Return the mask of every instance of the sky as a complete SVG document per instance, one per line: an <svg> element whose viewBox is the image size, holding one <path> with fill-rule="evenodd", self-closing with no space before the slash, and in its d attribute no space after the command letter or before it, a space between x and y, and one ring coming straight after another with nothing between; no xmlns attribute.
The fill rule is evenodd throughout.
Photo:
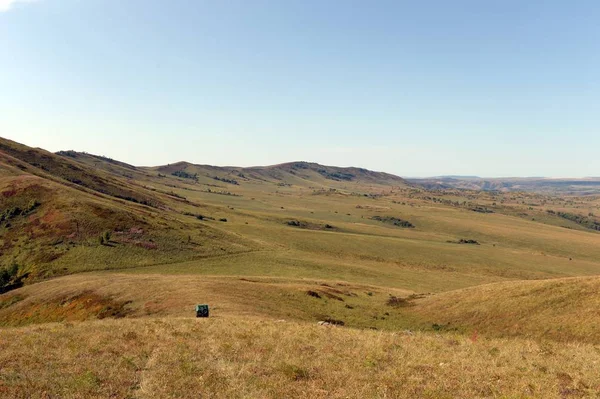
<svg viewBox="0 0 600 399"><path fill-rule="evenodd" d="M451 175L580 177L600 174L600 1L460 0L451 1L351 0L0 0L0 136L52 151L72 149L102 155L137 165L159 165L183 160L201 164L251 166L303 160L338 166L356 166L407 176Z"/></svg>

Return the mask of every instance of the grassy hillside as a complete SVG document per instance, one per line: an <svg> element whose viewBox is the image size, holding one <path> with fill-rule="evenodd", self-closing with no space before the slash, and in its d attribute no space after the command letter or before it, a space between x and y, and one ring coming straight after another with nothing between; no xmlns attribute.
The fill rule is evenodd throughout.
<svg viewBox="0 0 600 399"><path fill-rule="evenodd" d="M513 281L483 285L435 294L427 294L396 288L339 281L273 277L214 276L150 274L89 273L62 277L17 289L0 297L0 326L17 326L49 322L79 321L110 317L190 317L196 303L205 302L213 306L213 315L221 317L240 316L307 321L334 320L347 327L378 329L396 331L404 329L472 334L490 337L522 337L532 339L600 344L600 324L596 321L600 300L600 277L556 279L537 281Z"/></svg>
<svg viewBox="0 0 600 399"><path fill-rule="evenodd" d="M579 341L600 344L600 322L597 317L600 307L600 277L577 278L535 281L526 281L491 284L443 293L420 300L411 310L420 317L438 323L441 329L457 329L471 333L476 332L492 336L542 338L565 342Z"/></svg>
<svg viewBox="0 0 600 399"><path fill-rule="evenodd" d="M4 231L3 267L16 263L23 269L44 275L156 265L153 272L233 274L337 279L430 292L502 280L594 275L600 270L600 234L561 216L557 212L582 213L579 202L528 195L522 198L485 193L429 192L407 186L400 177L354 168L336 168L301 162L258 168L222 168L181 163L155 168L139 168L106 158L67 151L56 155L4 140L1 208L26 207L34 200L41 204L26 215L18 215ZM107 232L112 236L108 245L102 245L98 238ZM226 259L220 255L241 252L248 255ZM480 245L459 245L460 240L476 240ZM587 213L594 211L598 203L588 202ZM42 226L36 234L27 233L38 223ZM402 228L404 221L414 228Z"/></svg>
<svg viewBox="0 0 600 399"><path fill-rule="evenodd" d="M19 278L26 277L25 281L34 281L42 277L84 270L165 263L250 250L255 247L251 242L222 231L193 217L181 215L184 211L207 212L208 208L165 193L154 191L97 168L91 168L68 157L61 156L30 148L2 139L0 145L0 211L0 268L12 268L15 264L19 270Z"/></svg>
<svg viewBox="0 0 600 399"><path fill-rule="evenodd" d="M255 168L216 167L181 163L153 168L140 168L103 157L67 151L56 155L5 140L1 141L0 207L6 213L18 207L21 211L0 224L3 268L17 265L30 282L40 277L86 271L115 269L143 273L259 276L337 280L398 288L423 293L444 291L498 281L596 275L600 268L600 234L574 218L564 218L562 214L592 215L600 204L595 198L577 199L526 194L449 191L426 191L406 185L400 177L354 168L337 168L302 162ZM108 233L107 243L100 238ZM119 193L129 193L129 200Z"/></svg>
<svg viewBox="0 0 600 399"><path fill-rule="evenodd" d="M189 275L171 276L153 274L129 275L110 273L94 273L61 277L19 289L0 297L0 326L15 326L39 323L84 320L108 317L149 317L162 316L183 317L193 315L194 305L202 301L211 304L214 316L253 316L276 319L282 318L307 321L338 320L347 326L390 329L407 328L409 318L386 303L391 296L404 297L410 295L411 291L361 284L301 279L194 276Z"/></svg>
<svg viewBox="0 0 600 399"><path fill-rule="evenodd" d="M69 151L54 154L0 138L0 397L43 397L41 392L62 397L141 397L197 397L198 391L209 397L282 397L282 393L315 397L587 397L600 394L593 366L598 360L600 328L596 320L600 267L600 197L444 189L425 190L393 175L356 168L341 168L301 162L253 168L219 167L182 162L158 167L138 167L100 156ZM196 303L209 303L212 311L210 320L190 320ZM82 353L93 353L98 362L77 361ZM66 350L41 351L50 341ZM55 373L37 364L54 364ZM338 327L315 325L322 320Z"/></svg>

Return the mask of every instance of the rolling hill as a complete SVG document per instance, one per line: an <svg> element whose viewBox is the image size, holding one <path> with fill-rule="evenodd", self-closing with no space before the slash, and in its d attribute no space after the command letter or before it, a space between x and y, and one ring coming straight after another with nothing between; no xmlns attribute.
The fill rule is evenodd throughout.
<svg viewBox="0 0 600 399"><path fill-rule="evenodd" d="M433 186L428 188L386 173L300 162L260 167L220 167L182 162L163 166L139 167L105 157L71 151L52 153L0 138L0 397L43 397L41 392L60 397L197 397L198 392L211 397L280 397L286 394L319 397L589 397L600 394L600 379L593 366L600 358L597 348L600 326L596 321L600 268L599 196L574 194ZM212 316L207 320L194 320L193 306L208 302ZM94 353L95 362L83 360L83 353Z"/></svg>

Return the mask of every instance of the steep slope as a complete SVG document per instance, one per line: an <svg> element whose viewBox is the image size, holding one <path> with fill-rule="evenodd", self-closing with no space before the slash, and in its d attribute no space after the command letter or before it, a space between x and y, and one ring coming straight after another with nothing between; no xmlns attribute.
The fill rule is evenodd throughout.
<svg viewBox="0 0 600 399"><path fill-rule="evenodd" d="M110 173L112 175L128 179L134 179L149 175L148 174L135 166L106 157L87 153L72 151L60 151L55 154L64 157L69 158L78 162L94 168L96 170L100 169Z"/></svg>
<svg viewBox="0 0 600 399"><path fill-rule="evenodd" d="M232 253L249 250L243 239L224 232L214 225L183 214L201 209L210 213L213 209L131 182L114 171L106 171L98 167L91 167L70 157L56 155L42 150L31 148L0 138L0 269L12 272L0 282L0 287L50 275L79 271L172 262L216 254ZM131 169L118 163L117 168Z"/></svg>
<svg viewBox="0 0 600 399"><path fill-rule="evenodd" d="M164 205L160 199L148 191L129 187L116 177L101 170L95 169L73 161L67 157L63 157L40 149L34 149L6 139L0 138L0 151L9 162L25 172L76 188L91 190L117 198L154 207L160 207Z"/></svg>

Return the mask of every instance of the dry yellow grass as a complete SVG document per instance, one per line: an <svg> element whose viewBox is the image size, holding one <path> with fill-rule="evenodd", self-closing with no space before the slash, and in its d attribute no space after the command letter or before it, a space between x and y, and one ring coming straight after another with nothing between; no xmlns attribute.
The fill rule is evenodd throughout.
<svg viewBox="0 0 600 399"><path fill-rule="evenodd" d="M198 303L209 303L213 316L255 316L268 319L323 320L330 318L343 321L347 326L390 329L406 328L415 323L405 315L385 304L389 296L408 296L410 291L360 284L302 279L262 278L248 278L231 276L167 275L136 275L105 273L94 273L61 277L22 288L0 297L0 326L14 326L39 323L93 319L100 317L183 317L193 315L194 306ZM309 291L317 293L320 298L308 295Z"/></svg>
<svg viewBox="0 0 600 399"><path fill-rule="evenodd" d="M108 320L78 323L56 324L0 330L0 396L8 398L210 398L273 398L292 397L315 398L590 398L600 396L600 347L589 345L539 343L521 339L488 339L446 334L367 331L303 323L268 321L252 318L232 318Z"/></svg>
<svg viewBox="0 0 600 399"><path fill-rule="evenodd" d="M242 316L254 316L266 319L286 319L316 321L331 318L344 321L346 326L395 330L410 328L426 330L436 329L470 334L474 332L491 337L520 337L568 342L600 343L600 323L597 318L600 305L600 277L571 278L536 281L515 281L490 284L426 296L408 301L408 306L399 307L389 306L387 302L391 295L406 298L414 292L406 290L354 283L292 278L142 274L88 273L57 278L16 290L0 297L0 325L13 326L47 322L83 320L105 317L185 317L191 315L195 304L205 302L211 305L214 314L221 317ZM306 295L310 291L318 293L321 299Z"/></svg>
<svg viewBox="0 0 600 399"><path fill-rule="evenodd" d="M546 210L561 210L589 216L600 208L594 198L556 198L520 193L430 192L407 187L399 179L335 181L316 171L261 168L241 171L177 163L160 169L135 168L92 156L71 154L65 158L27 148L15 149L26 163L0 152L0 189L6 209L34 199L42 204L30 214L19 216L0 226L1 266L16 264L29 285L0 296L0 326L14 326L0 329L0 396L9 398L166 397L361 397L461 397L600 397L599 358L600 329L598 322L600 279L594 277L527 282L522 280L598 275L600 268L600 234ZM439 293L395 307L386 303L392 294L404 298L413 293ZM210 303L212 318L205 320L188 319L196 303ZM416 227L407 229L373 220L374 215L408 220ZM328 318L345 321L345 328L317 327L316 321ZM199 179L179 178L170 174L183 169ZM112 231L112 241L98 244L98 235ZM41 277L95 271L40 282ZM482 245L457 245L459 239L475 239ZM473 207L493 208L493 213L473 212ZM85 188L64 181L81 180ZM407 328L431 332L402 333ZM96 319L124 316L122 320Z"/></svg>
<svg viewBox="0 0 600 399"><path fill-rule="evenodd" d="M435 295L418 301L417 306L410 309L425 319L439 324L445 328L458 328L463 331L473 331L494 336L508 336L552 339L563 342L581 342L600 343L600 277L587 277L533 281L524 281L489 284Z"/></svg>

